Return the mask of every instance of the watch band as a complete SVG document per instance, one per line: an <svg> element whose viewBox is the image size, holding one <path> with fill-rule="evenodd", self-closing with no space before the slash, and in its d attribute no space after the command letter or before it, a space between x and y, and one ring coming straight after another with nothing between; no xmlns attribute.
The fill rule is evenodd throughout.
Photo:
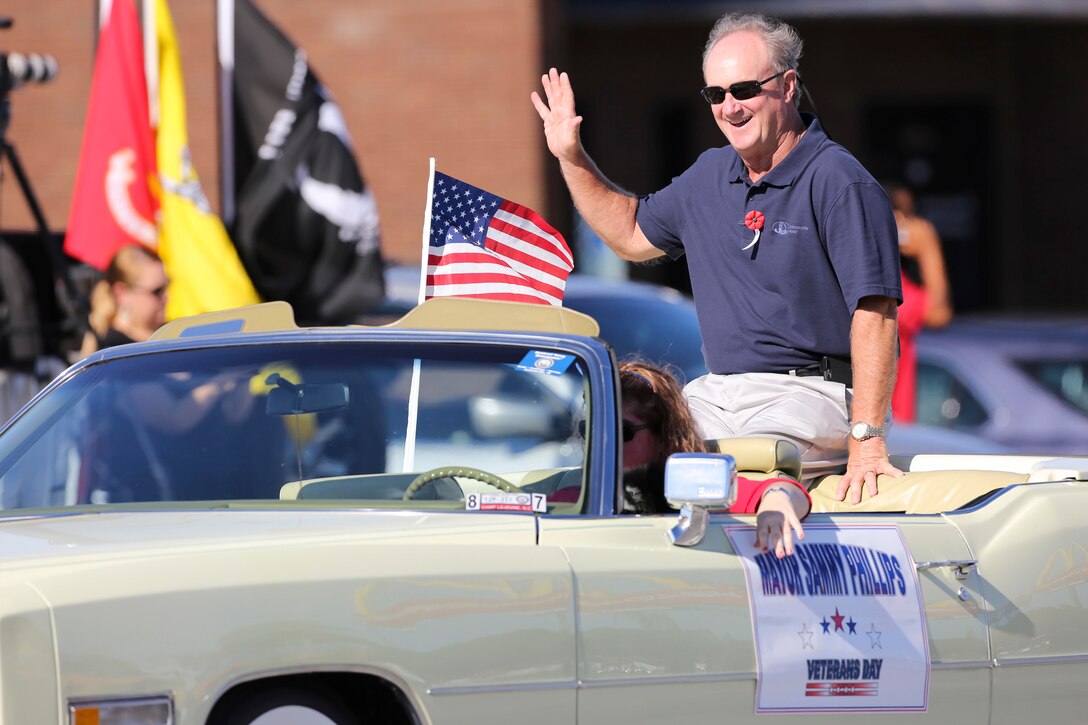
<svg viewBox="0 0 1088 725"><path fill-rule="evenodd" d="M863 421L859 421L852 424L849 431L850 437L857 441L864 441L876 437L886 437L887 433L887 428L874 426Z"/></svg>

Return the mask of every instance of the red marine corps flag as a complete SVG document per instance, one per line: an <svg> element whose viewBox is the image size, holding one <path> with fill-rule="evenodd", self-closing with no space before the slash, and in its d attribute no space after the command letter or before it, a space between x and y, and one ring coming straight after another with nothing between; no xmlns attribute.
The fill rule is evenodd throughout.
<svg viewBox="0 0 1088 725"><path fill-rule="evenodd" d="M140 23L133 0L113 0L109 15L101 30L95 63L81 152L64 246L66 253L104 271L117 249L138 242L153 249L157 243L156 215L158 204L153 188L157 172L153 137L149 122L148 104Z"/></svg>

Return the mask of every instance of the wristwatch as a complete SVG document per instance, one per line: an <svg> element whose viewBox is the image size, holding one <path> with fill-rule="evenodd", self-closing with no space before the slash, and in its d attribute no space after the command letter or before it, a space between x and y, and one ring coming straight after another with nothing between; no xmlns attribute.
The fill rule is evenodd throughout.
<svg viewBox="0 0 1088 725"><path fill-rule="evenodd" d="M850 429L850 436L857 441L864 441L871 438L878 437L886 437L887 432L886 428L880 427L876 427L864 422L857 422L852 425Z"/></svg>

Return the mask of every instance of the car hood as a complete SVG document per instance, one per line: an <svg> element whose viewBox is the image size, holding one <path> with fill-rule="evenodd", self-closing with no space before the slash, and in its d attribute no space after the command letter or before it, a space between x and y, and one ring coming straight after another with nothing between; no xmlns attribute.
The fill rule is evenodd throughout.
<svg viewBox="0 0 1088 725"><path fill-rule="evenodd" d="M476 544L481 538L505 534L530 546L535 539L535 521L531 515L400 511L290 511L189 510L183 511L134 511L71 513L0 517L0 573L26 567L68 566L81 561L100 563L111 560L172 556L182 552L208 552L232 549L277 547L287 549L344 544L450 543L450 538Z"/></svg>

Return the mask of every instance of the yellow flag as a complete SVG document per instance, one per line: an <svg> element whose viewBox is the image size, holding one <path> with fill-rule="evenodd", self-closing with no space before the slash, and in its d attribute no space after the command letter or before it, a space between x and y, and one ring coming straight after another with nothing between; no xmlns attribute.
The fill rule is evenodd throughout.
<svg viewBox="0 0 1088 725"><path fill-rule="evenodd" d="M170 280L166 313L167 319L257 303L261 301L219 217L212 212L193 166L189 150L183 77L174 27L166 0L156 0L155 18L159 61L159 125L157 133L157 160L161 183L160 226L158 251Z"/></svg>

